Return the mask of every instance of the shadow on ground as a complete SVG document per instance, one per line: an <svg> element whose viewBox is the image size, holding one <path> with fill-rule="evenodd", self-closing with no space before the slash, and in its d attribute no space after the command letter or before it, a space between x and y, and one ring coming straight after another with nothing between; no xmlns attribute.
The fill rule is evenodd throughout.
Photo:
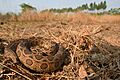
<svg viewBox="0 0 120 80"><path fill-rule="evenodd" d="M120 46L116 46L112 45L106 41L101 42L103 43L99 43L99 46L91 51L91 55L90 53L88 56L87 55L85 59L86 61L93 70L95 71L96 75L95 77L90 80L120 80Z"/></svg>

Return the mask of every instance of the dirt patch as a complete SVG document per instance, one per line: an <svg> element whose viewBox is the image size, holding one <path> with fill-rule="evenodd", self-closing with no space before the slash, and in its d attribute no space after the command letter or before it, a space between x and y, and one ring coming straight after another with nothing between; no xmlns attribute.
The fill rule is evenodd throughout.
<svg viewBox="0 0 120 80"><path fill-rule="evenodd" d="M68 17L64 19L64 15L57 15L58 18L54 17L50 18L50 15L48 20L46 19L42 21L28 21L22 22L24 21L12 22L8 22L3 25L0 25L0 37L4 39L9 41L23 38L27 38L35 36L36 37L46 37L51 39L56 42L61 44L67 49L69 49L71 56L71 62L68 66L64 66L62 71L60 71L50 74L41 74L35 75L31 73L26 75L24 74L21 75L16 72L20 72L16 70L11 70L7 69L9 71L5 72L6 68L1 67L1 79L5 78L8 79L17 79L15 80L23 79L48 80L81 80L85 79L96 80L119 80L120 78L120 29L119 25L120 26L118 18L113 20L114 21L108 20L108 18L105 22L103 18L99 20L98 15L96 19L92 17L88 15L85 16L89 16L89 20L84 16L85 17L83 17L77 13L71 18ZM87 44L85 48L86 49L81 48L81 43L80 41L82 36L85 36L87 40L88 40L88 43L91 42L91 44ZM86 18L85 25L84 23L84 19L82 19L78 20L77 16L79 15L79 17ZM113 18L109 16L108 16L111 20ZM88 38L84 35L89 35ZM26 79L25 75L26 76L28 77ZM52 16L56 16L54 15L52 14ZM87 51L86 47L88 47ZM92 19L92 22L88 22L91 21Z"/></svg>

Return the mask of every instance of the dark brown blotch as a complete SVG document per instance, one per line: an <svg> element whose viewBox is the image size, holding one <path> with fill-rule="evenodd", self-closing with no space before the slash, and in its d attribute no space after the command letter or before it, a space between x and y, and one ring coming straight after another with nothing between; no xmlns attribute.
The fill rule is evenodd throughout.
<svg viewBox="0 0 120 80"><path fill-rule="evenodd" d="M40 67L41 69L45 69L48 68L48 64L46 63L42 63Z"/></svg>
<svg viewBox="0 0 120 80"><path fill-rule="evenodd" d="M27 49L25 49L24 52L26 55L29 54L31 54L31 51Z"/></svg>
<svg viewBox="0 0 120 80"><path fill-rule="evenodd" d="M27 65L31 66L33 63L33 61L31 59L27 59L26 62Z"/></svg>
<svg viewBox="0 0 120 80"><path fill-rule="evenodd" d="M55 58L53 56L49 56L46 58L50 61L51 61Z"/></svg>
<svg viewBox="0 0 120 80"><path fill-rule="evenodd" d="M49 64L49 68L50 70L54 70L55 68L54 64L55 66L55 63L54 62L50 62Z"/></svg>
<svg viewBox="0 0 120 80"><path fill-rule="evenodd" d="M40 60L44 57L41 55L35 55L35 58L38 60Z"/></svg>

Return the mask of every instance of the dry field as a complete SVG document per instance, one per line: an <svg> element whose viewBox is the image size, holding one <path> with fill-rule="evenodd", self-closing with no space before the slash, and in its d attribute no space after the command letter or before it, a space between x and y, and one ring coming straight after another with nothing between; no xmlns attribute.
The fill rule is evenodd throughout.
<svg viewBox="0 0 120 80"><path fill-rule="evenodd" d="M31 80L35 79L36 80L120 80L120 15L93 15L77 12L79 13L64 13L58 14L46 12L44 13L28 13L26 12L17 17L15 16L10 20L12 21L2 21L1 19L0 30L0 38L3 39L7 40L8 42L14 40L23 38L27 38L35 36L36 37L40 37L38 36L49 38L58 43L62 44L65 48L69 49L71 57L71 62L68 66L64 66L62 71L53 72L52 74L39 74L35 75L31 74L28 75L20 74L13 70L11 70L6 73L4 70L3 66L5 65L1 65L0 72L0 78L4 80L27 80L27 79ZM87 44L88 48L88 50L84 50L80 48L81 44L84 44L80 41L84 38L91 44ZM1 62L2 64L2 59Z"/></svg>

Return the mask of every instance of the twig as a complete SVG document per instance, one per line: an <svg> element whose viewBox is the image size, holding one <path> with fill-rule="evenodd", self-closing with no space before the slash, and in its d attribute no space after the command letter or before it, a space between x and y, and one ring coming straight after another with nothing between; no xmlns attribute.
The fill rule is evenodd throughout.
<svg viewBox="0 0 120 80"><path fill-rule="evenodd" d="M25 32L27 28L26 26L20 36L22 39L22 37Z"/></svg>
<svg viewBox="0 0 120 80"><path fill-rule="evenodd" d="M33 80L32 79L18 72L11 68L10 68L7 66L1 63L0 64L1 65L4 67L5 67L18 74L29 80Z"/></svg>

